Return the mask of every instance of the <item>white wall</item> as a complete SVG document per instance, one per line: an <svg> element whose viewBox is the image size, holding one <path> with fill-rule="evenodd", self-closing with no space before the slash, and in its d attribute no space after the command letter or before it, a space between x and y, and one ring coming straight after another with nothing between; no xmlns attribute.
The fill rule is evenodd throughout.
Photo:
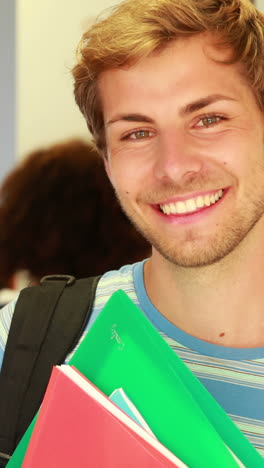
<svg viewBox="0 0 264 468"><path fill-rule="evenodd" d="M74 61L75 48L87 23L92 20L104 9L116 4L119 0L17 0L17 151L18 157L22 157L35 148L66 138L74 136L88 137L88 132L85 122L79 110L74 102L70 69Z"/></svg>
<svg viewBox="0 0 264 468"><path fill-rule="evenodd" d="M259 10L263 12L264 12L264 0L255 0L254 3Z"/></svg>

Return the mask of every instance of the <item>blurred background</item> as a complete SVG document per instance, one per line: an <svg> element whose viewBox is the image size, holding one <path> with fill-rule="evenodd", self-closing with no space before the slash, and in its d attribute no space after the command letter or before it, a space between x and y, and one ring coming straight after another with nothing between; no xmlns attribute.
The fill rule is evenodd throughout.
<svg viewBox="0 0 264 468"><path fill-rule="evenodd" d="M0 0L0 57L1 63L0 86L0 182L17 161L36 148L74 137L88 138L88 134L84 120L74 102L72 90L72 82L70 70L74 62L75 49L82 33L101 11L119 2L108 0Z"/></svg>

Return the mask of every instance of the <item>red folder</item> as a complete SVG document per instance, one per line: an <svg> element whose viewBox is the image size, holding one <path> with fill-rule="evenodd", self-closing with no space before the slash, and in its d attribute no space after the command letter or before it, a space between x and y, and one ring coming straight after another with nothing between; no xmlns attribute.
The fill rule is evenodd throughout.
<svg viewBox="0 0 264 468"><path fill-rule="evenodd" d="M128 416L72 366L63 366L54 367L51 377L28 448L22 467L27 468L70 468L74 467L83 468L173 468L188 468L180 460Z"/></svg>

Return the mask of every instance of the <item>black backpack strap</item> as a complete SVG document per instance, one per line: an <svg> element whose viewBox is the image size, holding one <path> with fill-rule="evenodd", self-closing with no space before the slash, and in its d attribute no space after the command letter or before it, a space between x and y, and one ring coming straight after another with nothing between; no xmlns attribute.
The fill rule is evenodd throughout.
<svg viewBox="0 0 264 468"><path fill-rule="evenodd" d="M77 280L73 277L65 276L51 276L42 278L41 285L25 288L19 295L10 329L0 376L0 453L11 454L39 408L48 382L53 365L63 363L67 354L74 348L80 338L89 318L99 277L94 277Z"/></svg>

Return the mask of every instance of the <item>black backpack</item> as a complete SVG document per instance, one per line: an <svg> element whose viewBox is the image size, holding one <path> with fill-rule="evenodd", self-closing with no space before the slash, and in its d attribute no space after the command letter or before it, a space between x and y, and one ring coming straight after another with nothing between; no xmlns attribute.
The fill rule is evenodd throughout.
<svg viewBox="0 0 264 468"><path fill-rule="evenodd" d="M18 298L7 341L0 377L0 467L5 467L16 446L38 410L42 400L53 366L64 362L65 358L78 342L90 316L96 289L100 276L76 280L74 277L65 275L45 276L38 286L34 286L23 289Z"/></svg>

